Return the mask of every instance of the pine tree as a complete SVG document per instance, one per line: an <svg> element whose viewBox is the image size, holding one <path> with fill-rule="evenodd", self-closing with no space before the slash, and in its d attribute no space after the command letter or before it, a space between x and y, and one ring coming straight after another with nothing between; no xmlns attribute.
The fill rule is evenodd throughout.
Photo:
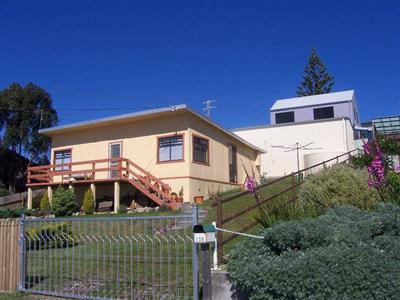
<svg viewBox="0 0 400 300"><path fill-rule="evenodd" d="M317 54L315 49L311 49L311 53L309 58L308 63L305 67L304 72L303 81L297 90L297 97L328 93L331 91L334 83L334 78L328 73L325 65Z"/></svg>

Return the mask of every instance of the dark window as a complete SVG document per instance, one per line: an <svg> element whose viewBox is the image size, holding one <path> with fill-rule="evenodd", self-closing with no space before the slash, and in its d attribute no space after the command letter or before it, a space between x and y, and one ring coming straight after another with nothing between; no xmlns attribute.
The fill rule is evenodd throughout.
<svg viewBox="0 0 400 300"><path fill-rule="evenodd" d="M237 182L237 151L236 146L230 144L228 145L229 153L229 178L230 182L238 183Z"/></svg>
<svg viewBox="0 0 400 300"><path fill-rule="evenodd" d="M54 154L54 164L57 165L63 164L70 163L71 161L71 150L62 150L60 151L55 151ZM70 170L70 166L66 165L68 166L61 166L57 167L57 166L54 168L54 171L63 171Z"/></svg>
<svg viewBox="0 0 400 300"><path fill-rule="evenodd" d="M209 162L209 141L206 139L201 138L196 136L193 136L193 161L208 164Z"/></svg>
<svg viewBox="0 0 400 300"><path fill-rule="evenodd" d="M183 160L183 136L181 135L177 135L169 137L159 138L158 143L158 161L161 162L172 161L176 161Z"/></svg>
<svg viewBox="0 0 400 300"><path fill-rule="evenodd" d="M314 120L324 119L333 118L334 118L334 110L333 106L329 106L331 107L316 108L313 110L314 114Z"/></svg>
<svg viewBox="0 0 400 300"><path fill-rule="evenodd" d="M275 122L276 124L285 123L290 123L295 121L294 115L294 111L289 111L291 112L276 113L275 116Z"/></svg>

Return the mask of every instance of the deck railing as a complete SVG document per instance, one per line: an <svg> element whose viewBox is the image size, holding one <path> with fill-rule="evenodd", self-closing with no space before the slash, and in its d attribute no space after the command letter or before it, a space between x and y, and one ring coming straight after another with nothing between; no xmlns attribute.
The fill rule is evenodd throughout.
<svg viewBox="0 0 400 300"><path fill-rule="evenodd" d="M102 182L120 180L127 181L147 194L146 191L159 194L163 200L171 201L170 193L172 188L167 184L131 160L122 157L112 158L74 162L59 164L53 164L42 166L28 167L27 184L28 187L76 183L86 183Z"/></svg>

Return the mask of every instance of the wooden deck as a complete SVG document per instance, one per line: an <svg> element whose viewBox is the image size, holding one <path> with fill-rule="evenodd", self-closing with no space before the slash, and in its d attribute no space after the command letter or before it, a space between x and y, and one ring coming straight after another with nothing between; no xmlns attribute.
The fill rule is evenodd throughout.
<svg viewBox="0 0 400 300"><path fill-rule="evenodd" d="M119 158L113 158L57 164L30 167L28 168L27 183L27 187L40 187L56 185L72 185L86 183L124 181L129 183L159 205L168 204L173 202L170 195L171 187L155 176L129 159L121 157Z"/></svg>

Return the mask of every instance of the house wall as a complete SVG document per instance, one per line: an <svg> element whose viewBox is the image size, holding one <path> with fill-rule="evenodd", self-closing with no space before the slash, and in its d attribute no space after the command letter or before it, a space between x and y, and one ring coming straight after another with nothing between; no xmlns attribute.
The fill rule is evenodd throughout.
<svg viewBox="0 0 400 300"><path fill-rule="evenodd" d="M276 113L280 113L285 112L294 111L295 118L295 122L301 122L310 121L314 120L314 116L313 112L314 108L320 108L324 107L333 106L334 108L334 118L346 117L350 119L353 124L355 120L354 115L353 103L348 101L348 102L337 103L312 106L289 109L280 110L272 111L270 113L270 119L272 125L276 124L275 115Z"/></svg>
<svg viewBox="0 0 400 300"><path fill-rule="evenodd" d="M284 152L287 150L272 146L294 147L297 141L301 146L313 142L309 147L312 148L322 148L313 150L303 150L299 151L299 161L300 169L304 169L304 155L312 153L323 153L327 154L332 153L332 158L339 153L345 153L355 148L352 126L348 119L330 119L332 120L317 121L302 123L297 123L286 124L249 129L238 130L234 132L249 142L265 150L266 154L261 154L261 173L268 177L274 177L283 176L291 173L297 171L297 156L296 151Z"/></svg>
<svg viewBox="0 0 400 300"><path fill-rule="evenodd" d="M258 152L243 144L197 117L188 114L178 113L172 117L161 117L104 127L78 130L68 133L58 134L52 137L52 163L54 159L54 151L65 149L72 149L72 161L75 162L108 158L109 144L115 142L122 142L122 157L130 159L154 175L169 184L174 192L178 192L183 187L184 201L193 201L194 196L207 196L209 191L219 190L223 191L237 186L244 181L245 177L241 162L251 171L252 167L256 171L256 161ZM182 161L157 163L158 137L166 136L176 134L184 134L184 156ZM193 144L192 139L193 133L209 139L210 165L203 165L193 162L192 155ZM237 145L238 157L238 183L229 183L228 160L228 142ZM89 164L85 165L72 166L73 171L85 169L89 170L93 167ZM107 179L109 176L108 172L96 173L96 179ZM97 164L96 168L107 167L107 163ZM99 195L107 193L99 190ZM56 178L55 181L61 180Z"/></svg>

